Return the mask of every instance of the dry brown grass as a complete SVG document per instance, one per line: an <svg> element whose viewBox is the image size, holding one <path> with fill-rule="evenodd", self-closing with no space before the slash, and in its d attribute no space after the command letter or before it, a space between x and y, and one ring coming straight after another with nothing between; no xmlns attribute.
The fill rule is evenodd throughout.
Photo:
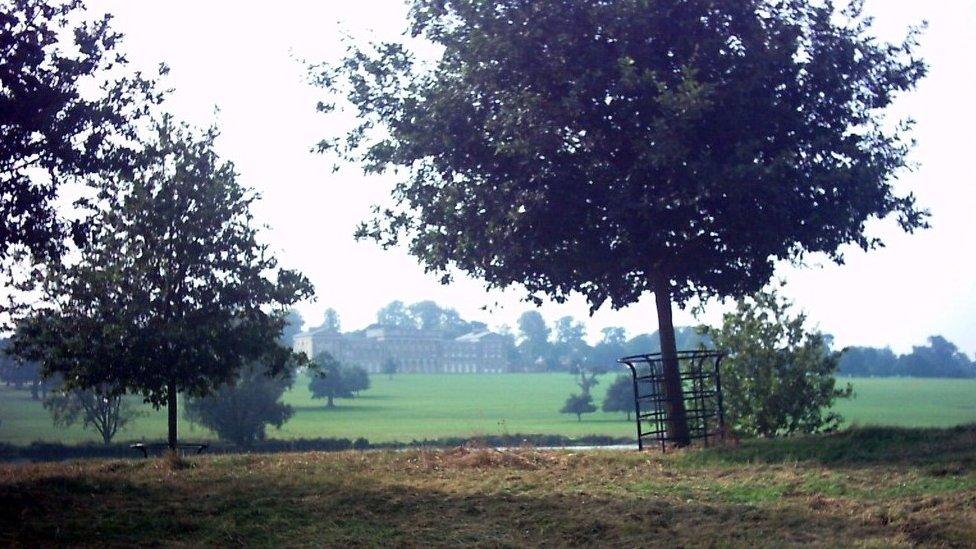
<svg viewBox="0 0 976 549"><path fill-rule="evenodd" d="M889 547L894 546L976 547L976 450L953 452L951 458L920 463L910 459L825 463L812 459L787 459L771 462L740 462L744 449L728 449L713 455L696 451L663 455L628 452L551 452L527 449L505 451L467 447L442 451L316 453L251 456L193 457L189 468L175 468L165 460L104 461L0 466L0 545L154 545L419 546L468 545L491 546L778 546L789 545Z"/></svg>

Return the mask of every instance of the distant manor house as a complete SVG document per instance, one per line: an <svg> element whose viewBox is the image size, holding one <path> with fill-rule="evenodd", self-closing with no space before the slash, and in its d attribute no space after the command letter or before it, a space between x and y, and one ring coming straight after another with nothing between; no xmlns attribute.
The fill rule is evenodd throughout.
<svg viewBox="0 0 976 549"><path fill-rule="evenodd" d="M390 359L396 360L398 373L500 373L506 370L505 341L504 336L488 331L476 331L454 338L447 338L441 332L399 327L373 325L362 331L343 334L329 329L320 329L298 334L294 339L293 347L296 352L303 352L310 358L327 351L342 364L361 366L371 373L381 373L384 362Z"/></svg>

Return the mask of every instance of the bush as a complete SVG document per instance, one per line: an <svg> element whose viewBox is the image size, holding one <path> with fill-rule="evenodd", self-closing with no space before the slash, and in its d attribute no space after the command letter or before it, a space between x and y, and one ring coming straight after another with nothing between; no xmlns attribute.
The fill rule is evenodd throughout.
<svg viewBox="0 0 976 549"><path fill-rule="evenodd" d="M292 407L281 402L282 395L292 384L291 376L273 378L266 375L263 368L256 365L251 365L244 369L236 382L221 388L212 396L200 399L188 399L186 406L186 415L190 420L214 431L221 439L233 442L241 447L251 447L254 443L265 439L268 424L279 429L294 413Z"/></svg>
<svg viewBox="0 0 976 549"><path fill-rule="evenodd" d="M805 314L791 314L792 303L779 295L774 288L737 301L735 310L725 315L720 329L706 328L706 332L713 340L717 348L729 352L728 359L723 363L722 380L727 423L738 433L744 435L773 436L836 430L842 419L840 415L829 410L837 398L846 398L852 396L852 386L837 389L834 375L839 364L839 353L831 352L825 335L818 331L807 329Z"/></svg>
<svg viewBox="0 0 976 549"><path fill-rule="evenodd" d="M635 407L633 381L630 376L622 375L624 376L618 376L608 388L607 392L602 404L602 410L605 412L622 412L626 413L628 422L631 418L631 414L635 411Z"/></svg>

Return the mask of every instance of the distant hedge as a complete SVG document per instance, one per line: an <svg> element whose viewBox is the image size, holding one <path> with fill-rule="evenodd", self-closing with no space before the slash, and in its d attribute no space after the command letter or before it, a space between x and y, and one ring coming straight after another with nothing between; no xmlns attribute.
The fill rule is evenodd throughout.
<svg viewBox="0 0 976 549"><path fill-rule="evenodd" d="M283 440L273 439L258 443L249 448L242 448L227 442L211 442L206 454L271 453L321 451L329 452L355 450L423 448L446 448L468 445L495 447L518 447L522 446L539 447L606 446L636 444L635 439L605 436L570 437L559 435L515 435L472 437L453 437L389 443L371 443L366 439L326 438ZM142 458L142 453L131 448L129 443L106 445L91 443L73 445L57 443L35 442L25 447L0 442L0 461L56 461L91 458Z"/></svg>

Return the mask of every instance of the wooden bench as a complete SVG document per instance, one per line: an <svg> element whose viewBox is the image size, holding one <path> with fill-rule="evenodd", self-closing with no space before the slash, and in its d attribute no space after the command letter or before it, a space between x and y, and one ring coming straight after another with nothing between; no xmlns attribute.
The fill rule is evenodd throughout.
<svg viewBox="0 0 976 549"><path fill-rule="evenodd" d="M145 458L149 457L150 452L153 452L155 456L171 447L166 443L155 443L151 444L137 443L130 445L130 448L142 452ZM201 454L209 448L209 443L196 444L192 443L181 443L177 445L177 449L186 455L187 451L194 450L193 454L197 455Z"/></svg>

